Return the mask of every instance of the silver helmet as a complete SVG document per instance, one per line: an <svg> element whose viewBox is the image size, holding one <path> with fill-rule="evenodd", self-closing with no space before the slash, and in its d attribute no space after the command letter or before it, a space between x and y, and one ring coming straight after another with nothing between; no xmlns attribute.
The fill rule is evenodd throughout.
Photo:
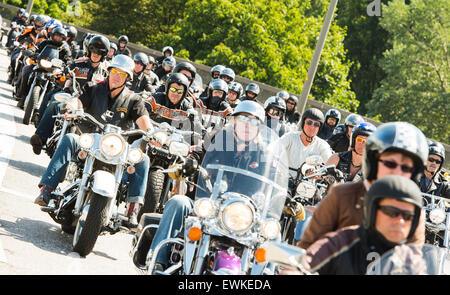
<svg viewBox="0 0 450 295"><path fill-rule="evenodd" d="M126 55L118 54L120 55L117 55L112 59L111 64L107 67L108 71L113 68L117 68L126 72L131 80L133 79L133 73L135 65L135 64L132 58Z"/></svg>
<svg viewBox="0 0 450 295"><path fill-rule="evenodd" d="M254 116L259 119L261 123L264 123L265 117L265 111L263 107L258 103L253 101L247 100L245 100L238 104L231 115L231 116L235 116L241 113L248 113Z"/></svg>

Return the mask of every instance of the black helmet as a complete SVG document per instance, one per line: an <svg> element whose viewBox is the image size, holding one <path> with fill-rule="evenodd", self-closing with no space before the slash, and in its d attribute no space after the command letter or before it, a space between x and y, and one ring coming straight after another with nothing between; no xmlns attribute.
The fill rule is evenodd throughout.
<svg viewBox="0 0 450 295"><path fill-rule="evenodd" d="M251 84L248 84L245 90L246 94L249 90L250 91L257 95L255 97L260 93L260 89L258 85L259 84L253 83L249 83Z"/></svg>
<svg viewBox="0 0 450 295"><path fill-rule="evenodd" d="M75 40L78 32L77 33L77 29L73 26L69 26L68 28L67 26L66 32L67 30L67 35L71 40Z"/></svg>
<svg viewBox="0 0 450 295"><path fill-rule="evenodd" d="M125 35L121 35L120 37L119 35L118 42L118 43L123 42L128 43L129 40L127 36Z"/></svg>
<svg viewBox="0 0 450 295"><path fill-rule="evenodd" d="M57 46L61 46L63 43L67 38L67 31L61 27L57 27L51 32L52 38L53 40L53 36L58 35L62 37L62 41L58 42L57 41ZM54 40L53 42L55 42Z"/></svg>
<svg viewBox="0 0 450 295"><path fill-rule="evenodd" d="M192 77L191 76L190 83L192 84L195 78L197 73L196 69L191 63L187 62L179 62L175 67L173 72L176 73L180 72L182 70L186 70L190 72Z"/></svg>
<svg viewBox="0 0 450 295"><path fill-rule="evenodd" d="M441 143L437 142L431 142L429 145L429 155L431 155L431 154L440 156L442 160L442 162L439 167L437 171L438 171L443 167L445 159L445 149Z"/></svg>
<svg viewBox="0 0 450 295"><path fill-rule="evenodd" d="M228 85L224 80L220 79L213 79L215 80L211 81L209 89L209 97L212 97L212 94L213 90L220 90L224 93L223 94L221 98L223 100L225 99L228 93Z"/></svg>
<svg viewBox="0 0 450 295"><path fill-rule="evenodd" d="M105 37L100 35L94 35L90 40L88 44L88 49L87 54L89 58L92 52L93 52L102 56L101 61L103 61L107 54L110 48L110 44L109 40Z"/></svg>
<svg viewBox="0 0 450 295"><path fill-rule="evenodd" d="M215 78L214 77L213 74L214 72L218 72L220 76L220 72L224 69L226 68L222 65L216 65L214 66L210 69L211 77Z"/></svg>
<svg viewBox="0 0 450 295"><path fill-rule="evenodd" d="M287 102L289 100L295 101L294 102L296 106L298 103L298 98L296 96L292 95L285 101Z"/></svg>
<svg viewBox="0 0 450 295"><path fill-rule="evenodd" d="M399 175L387 175L375 181L370 187L364 199L364 204L363 227L369 231L375 232L376 213L379 207L380 200L384 198L391 198L396 200L413 204L415 208L410 231L406 239L412 238L418 225L422 208L422 197L421 192L417 184L410 179Z"/></svg>
<svg viewBox="0 0 450 295"><path fill-rule="evenodd" d="M303 130L304 125L307 118L321 122L320 123L320 127L318 128L321 128L324 123L324 116L321 110L320 110L316 108L311 108L306 110L305 111L302 116L300 123L300 130L304 131Z"/></svg>
<svg viewBox="0 0 450 295"><path fill-rule="evenodd" d="M358 136L370 136L374 131L375 133L376 128L374 125L368 122L364 122L355 126L352 131L350 142L351 143L350 145L351 149L354 149L355 145L355 141Z"/></svg>
<svg viewBox="0 0 450 295"><path fill-rule="evenodd" d="M180 73L175 73L171 75L170 75L166 82L165 87L165 92L167 96L169 91L169 86L173 83L177 83L184 86L184 92L182 97L181 100L185 98L187 94L187 90L189 89L189 81L186 76Z"/></svg>
<svg viewBox="0 0 450 295"><path fill-rule="evenodd" d="M404 154L410 157L414 162L414 166L415 170L412 175L411 179L417 180L423 172L428 156L428 145L425 137L421 131L414 125L404 122L391 122L380 125L368 138L363 155L362 169L364 178L368 180L372 180L376 179L377 173L379 155L384 152L390 151Z"/></svg>
<svg viewBox="0 0 450 295"><path fill-rule="evenodd" d="M139 52L134 55L133 59L135 63L139 63L145 68L149 62L148 60L148 56L144 53L143 52Z"/></svg>
<svg viewBox="0 0 450 295"><path fill-rule="evenodd" d="M338 110L334 109L330 109L326 112L325 117L325 122L327 122L327 119L331 117L331 118L335 118L337 120L336 125L336 127L341 119L341 114Z"/></svg>
<svg viewBox="0 0 450 295"><path fill-rule="evenodd" d="M176 65L176 61L172 56L168 56L170 57L167 57L163 60L162 65L163 67L166 66L170 67L170 70L173 70Z"/></svg>

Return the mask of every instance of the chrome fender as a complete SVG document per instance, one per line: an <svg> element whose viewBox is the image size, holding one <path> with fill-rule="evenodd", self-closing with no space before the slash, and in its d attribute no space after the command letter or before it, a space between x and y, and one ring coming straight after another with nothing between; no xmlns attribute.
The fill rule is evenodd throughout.
<svg viewBox="0 0 450 295"><path fill-rule="evenodd" d="M116 194L116 180L114 175L108 172L102 170L98 170L94 172L92 176L91 189L94 193L110 198L114 198Z"/></svg>

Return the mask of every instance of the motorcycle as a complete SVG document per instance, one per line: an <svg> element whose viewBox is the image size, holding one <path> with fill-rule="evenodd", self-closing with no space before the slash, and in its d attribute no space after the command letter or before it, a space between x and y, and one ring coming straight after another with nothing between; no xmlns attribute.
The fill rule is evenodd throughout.
<svg viewBox="0 0 450 295"><path fill-rule="evenodd" d="M423 207L426 214L426 220L425 224L426 228L426 243L433 245L450 249L449 245L450 221L450 210L447 208L450 208L450 200L434 195L422 193L424 206Z"/></svg>
<svg viewBox="0 0 450 295"><path fill-rule="evenodd" d="M25 114L24 112L23 122L26 126L30 123L36 110L38 109L45 95L48 91L57 87L62 88L62 87L66 80L64 73L64 62L59 59L59 50L53 46L47 45L36 58L36 62L30 75L27 81L32 81L29 91L25 99L24 106Z"/></svg>
<svg viewBox="0 0 450 295"><path fill-rule="evenodd" d="M258 172L215 163L216 155L223 151L208 150L200 168L193 213L185 218L184 231L181 236L164 240L156 246L154 252L142 253L144 248L148 249L155 231L158 226L158 217L154 215L149 216L147 224L144 215L141 222L138 234L133 242L133 248L130 253L136 265L140 271L149 274L162 272L154 270L157 256L162 247L170 246L169 267L161 273L166 274L200 275L209 274L221 275L228 274L240 275L245 274L259 275L273 273L273 267L260 259L265 251L262 247L267 240L281 240L279 220L285 203L288 171L286 154L274 147L264 151L265 161L264 166ZM262 164L254 162L253 166Z"/></svg>
<svg viewBox="0 0 450 295"><path fill-rule="evenodd" d="M119 207L125 200L126 183L122 183L122 177L126 170L130 174L134 173L134 166L143 160L143 151L139 148L131 147L124 138L131 136L143 136L143 142L147 137L147 133L141 130L122 131L119 127L109 124L102 124L89 114L85 113L81 109L72 115L72 119L83 119L95 125L102 133L83 133L79 138L80 149L77 154L77 159L68 164L64 181L52 194L52 198L47 206L40 209L49 214L53 220L61 225L63 231L73 235L73 251L78 253L82 256L88 255L94 247L100 232L109 232L113 234L127 229L121 225L123 221L127 221L129 217L119 212Z"/></svg>
<svg viewBox="0 0 450 295"><path fill-rule="evenodd" d="M330 185L337 182L344 183L344 176L342 172L336 169L335 165L324 165L320 156L312 156L307 158L304 164L296 170L296 176L289 179L289 192L281 219L282 231L282 240L292 245L295 243L294 236L296 226L298 221L304 220L305 216L305 207L308 206L316 207L326 195Z"/></svg>

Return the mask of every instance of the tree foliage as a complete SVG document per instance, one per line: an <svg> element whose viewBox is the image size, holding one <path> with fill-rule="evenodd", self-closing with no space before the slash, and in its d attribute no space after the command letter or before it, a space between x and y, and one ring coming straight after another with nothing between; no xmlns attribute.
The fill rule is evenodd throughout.
<svg viewBox="0 0 450 295"><path fill-rule="evenodd" d="M450 69L449 44L450 20L449 10L450 0L417 0L411 1L410 5L405 5L404 1L394 0L383 7L383 17L381 21L382 27L388 31L392 37L391 41L392 49L386 51L380 65L386 73L386 78L381 81L381 86L375 90L373 99L369 102L368 107L370 115L379 115L382 121L407 121L419 127L428 137L448 143L450 138L450 125L448 117L450 109L449 73Z"/></svg>

